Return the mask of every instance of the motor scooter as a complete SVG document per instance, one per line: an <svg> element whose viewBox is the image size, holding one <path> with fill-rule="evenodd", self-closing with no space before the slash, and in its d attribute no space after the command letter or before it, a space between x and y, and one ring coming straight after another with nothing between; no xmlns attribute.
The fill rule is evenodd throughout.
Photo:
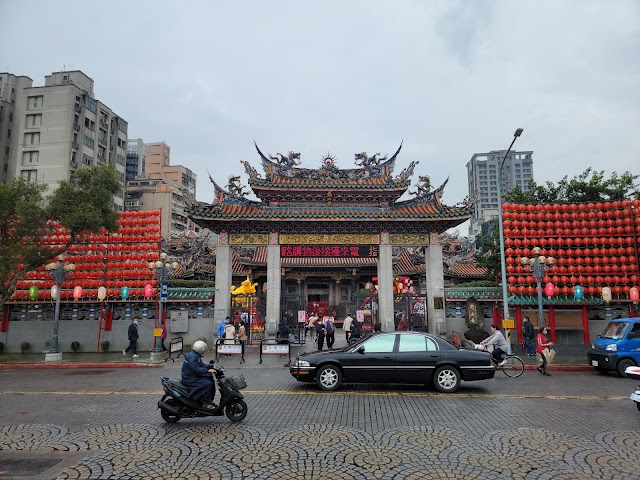
<svg viewBox="0 0 640 480"><path fill-rule="evenodd" d="M189 398L189 392L179 379L174 378L162 377L161 381L165 394L158 403L162 418L168 423L176 423L182 418L191 418L226 415L231 422L239 422L246 417L248 410L240 390L246 388L246 383L243 376L227 377L223 366L213 367L215 377L221 397L218 406L214 409L205 408L197 402ZM214 361L209 362L212 366Z"/></svg>
<svg viewBox="0 0 640 480"><path fill-rule="evenodd" d="M640 379L640 366L630 366L625 369L625 374L633 378ZM635 392L631 394L630 399L636 402L636 406L640 412L640 384L636 388Z"/></svg>

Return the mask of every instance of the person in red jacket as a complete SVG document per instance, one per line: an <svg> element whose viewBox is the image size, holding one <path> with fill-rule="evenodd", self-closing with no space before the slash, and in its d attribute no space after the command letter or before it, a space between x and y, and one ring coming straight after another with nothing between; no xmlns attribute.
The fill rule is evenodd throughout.
<svg viewBox="0 0 640 480"><path fill-rule="evenodd" d="M537 336L536 347L536 352L541 355L542 359L542 365L538 367L538 371L542 374L546 376L551 376L546 370L547 365L547 361L546 357L543 353L545 348L553 346L553 342L548 342L547 337L547 329L544 325L539 327L539 332Z"/></svg>

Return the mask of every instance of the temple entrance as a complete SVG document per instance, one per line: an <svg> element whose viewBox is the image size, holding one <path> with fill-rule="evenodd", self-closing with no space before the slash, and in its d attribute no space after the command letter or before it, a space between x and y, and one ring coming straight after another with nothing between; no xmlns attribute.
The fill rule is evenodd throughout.
<svg viewBox="0 0 640 480"><path fill-rule="evenodd" d="M426 310L427 301L426 296L420 296L414 293L402 293L394 295L394 325L396 330L410 330L427 331L427 308Z"/></svg>

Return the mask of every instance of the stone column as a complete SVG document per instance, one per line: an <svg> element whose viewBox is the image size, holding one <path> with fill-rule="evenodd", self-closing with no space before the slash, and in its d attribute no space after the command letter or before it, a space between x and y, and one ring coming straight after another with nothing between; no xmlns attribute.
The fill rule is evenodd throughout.
<svg viewBox="0 0 640 480"><path fill-rule="evenodd" d="M394 331L395 327L394 322L393 299L393 276L392 253L392 245L389 244L389 232L382 232L380 238L380 243L378 261L378 317L383 331Z"/></svg>
<svg viewBox="0 0 640 480"><path fill-rule="evenodd" d="M267 301L265 333L270 337L275 337L280 318L281 282L282 282L281 273L281 264L279 238L277 232L271 232L269 235L269 242L267 256Z"/></svg>
<svg viewBox="0 0 640 480"><path fill-rule="evenodd" d="M440 243L440 236L436 233L430 233L430 245L425 248L426 289L427 299L428 331L433 334L440 335L445 335L447 331L446 325L444 303L444 282L443 259L442 245Z"/></svg>
<svg viewBox="0 0 640 480"><path fill-rule="evenodd" d="M232 269L232 252L229 244L227 231L219 233L219 242L216 248L215 294L214 307L214 330L221 320L230 315L231 301Z"/></svg>

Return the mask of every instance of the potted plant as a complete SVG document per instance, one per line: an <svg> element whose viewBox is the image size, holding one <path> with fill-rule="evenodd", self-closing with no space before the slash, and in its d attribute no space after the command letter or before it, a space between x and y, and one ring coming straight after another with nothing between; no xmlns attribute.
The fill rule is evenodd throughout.
<svg viewBox="0 0 640 480"><path fill-rule="evenodd" d="M110 346L110 342L107 340L105 340L101 342L101 347L103 352L107 352L108 351Z"/></svg>
<svg viewBox="0 0 640 480"><path fill-rule="evenodd" d="M78 341L75 341L71 343L71 350L75 353L77 353L79 351L80 347L80 345Z"/></svg>
<svg viewBox="0 0 640 480"><path fill-rule="evenodd" d="M20 349L22 353L27 353L30 349L30 343L27 341L21 342Z"/></svg>

